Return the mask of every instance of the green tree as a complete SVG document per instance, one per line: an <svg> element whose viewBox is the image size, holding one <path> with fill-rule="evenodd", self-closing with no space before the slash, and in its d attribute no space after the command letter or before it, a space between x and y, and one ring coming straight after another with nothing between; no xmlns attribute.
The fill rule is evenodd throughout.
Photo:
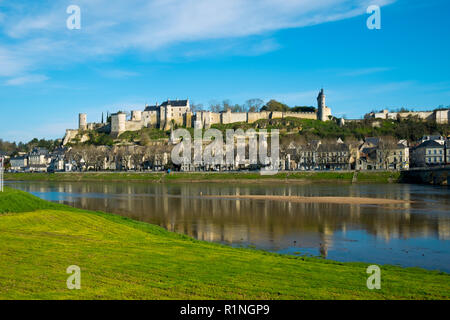
<svg viewBox="0 0 450 320"><path fill-rule="evenodd" d="M261 111L278 111L285 112L290 110L290 107L285 104L282 103L272 99L266 105L261 108Z"/></svg>

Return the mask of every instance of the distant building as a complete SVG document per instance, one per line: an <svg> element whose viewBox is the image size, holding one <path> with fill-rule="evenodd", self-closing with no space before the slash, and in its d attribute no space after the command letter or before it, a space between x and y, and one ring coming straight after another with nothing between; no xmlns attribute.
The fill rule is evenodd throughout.
<svg viewBox="0 0 450 320"><path fill-rule="evenodd" d="M24 171L28 166L28 158L25 156L21 156L19 157L14 157L10 159L11 170L14 171Z"/></svg>
<svg viewBox="0 0 450 320"><path fill-rule="evenodd" d="M29 153L28 162L28 166L30 171L35 172L46 172L50 159L48 156L49 153L47 149L43 148L34 148L30 154Z"/></svg>
<svg viewBox="0 0 450 320"><path fill-rule="evenodd" d="M399 143L395 146L387 148L377 148L377 154L378 164L377 169L390 170L409 169L410 165L410 161L409 148L407 143Z"/></svg>
<svg viewBox="0 0 450 320"><path fill-rule="evenodd" d="M389 119L394 120L401 119L405 119L409 117L416 117L422 120L433 121L440 124L445 124L450 123L450 109L439 109L432 111L414 111L394 112L390 112L387 110L383 110L380 112L372 112L365 115L365 119Z"/></svg>
<svg viewBox="0 0 450 320"><path fill-rule="evenodd" d="M445 146L446 162L446 164L450 164L450 139L446 141Z"/></svg>

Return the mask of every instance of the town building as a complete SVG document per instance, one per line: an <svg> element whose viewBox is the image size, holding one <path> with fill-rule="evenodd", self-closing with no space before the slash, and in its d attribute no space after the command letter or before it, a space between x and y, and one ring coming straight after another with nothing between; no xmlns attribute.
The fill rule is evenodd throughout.
<svg viewBox="0 0 450 320"><path fill-rule="evenodd" d="M445 145L437 142L433 140L428 140L415 147L411 149L411 157L412 157L411 161L415 167L421 167L442 165L445 164L445 152L444 154ZM445 143L448 144L448 141Z"/></svg>
<svg viewBox="0 0 450 320"><path fill-rule="evenodd" d="M12 157L10 160L10 170L14 172L18 172L23 171L28 167L28 157L24 156L21 156L17 157Z"/></svg>
<svg viewBox="0 0 450 320"><path fill-rule="evenodd" d="M377 169L382 170L396 170L409 169L410 164L410 160L409 149L407 141L403 140L396 144L396 145L383 148L378 148L376 152L376 156L378 160L378 164Z"/></svg>

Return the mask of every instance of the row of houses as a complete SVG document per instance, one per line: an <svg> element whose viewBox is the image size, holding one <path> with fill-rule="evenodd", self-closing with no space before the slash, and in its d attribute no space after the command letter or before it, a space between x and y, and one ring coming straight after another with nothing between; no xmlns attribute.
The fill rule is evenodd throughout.
<svg viewBox="0 0 450 320"><path fill-rule="evenodd" d="M286 147L281 147L279 161L271 165L272 169L283 170L298 170L302 171L317 170L406 170L413 167L421 167L438 166L450 163L450 139L440 136L426 136L410 145L407 140L396 141L392 139L384 139L369 137L360 142L347 144L340 139L336 141L326 142L319 140L314 140L304 144L299 144L292 142ZM84 150L79 153L75 153L69 149L59 148L51 152L44 148L35 148L28 154L24 153L9 159L11 172L51 172L74 171L103 170L150 170L157 171L164 170L170 167L181 171L225 171L248 170L261 168L247 160L236 157L234 165L219 163L215 164L191 163L184 163L180 166L172 166L170 156L170 151L167 147L151 150L144 150L140 147L130 146L120 150L103 147ZM7 159L9 155L1 153L0 156Z"/></svg>
<svg viewBox="0 0 450 320"><path fill-rule="evenodd" d="M400 140L395 144L384 141L378 138L368 138L360 148L360 156L357 162L356 169L361 170L392 170L407 169L415 167L429 167L445 165L450 163L450 140L439 135L433 136L426 136L409 146L407 140Z"/></svg>
<svg viewBox="0 0 450 320"><path fill-rule="evenodd" d="M52 170L55 171L65 171L65 160L64 162L65 148L59 148L53 151L54 152L49 152L46 148L36 147L31 152L27 153L21 153L17 156L9 158L10 168L10 171L15 172L47 172ZM4 158L8 159L8 157L5 153Z"/></svg>

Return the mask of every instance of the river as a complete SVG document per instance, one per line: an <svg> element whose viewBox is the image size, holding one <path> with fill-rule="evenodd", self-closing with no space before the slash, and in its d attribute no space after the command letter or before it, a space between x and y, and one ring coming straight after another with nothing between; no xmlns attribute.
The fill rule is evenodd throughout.
<svg viewBox="0 0 450 320"><path fill-rule="evenodd" d="M346 262L355 261L416 267L450 272L450 188L446 187L398 184L326 184L322 183L308 184L287 184L281 183L260 184L201 183L169 184L73 182L7 182L9 186L29 192L43 199L66 204L79 208L110 212L161 226L168 230L188 235L201 240L218 242L238 247L251 247L284 254L318 256L328 259ZM406 200L412 203L389 205L359 205L316 203L294 203L254 199L220 199L219 195L274 195L371 197ZM213 195L219 197L205 198L200 195Z"/></svg>

